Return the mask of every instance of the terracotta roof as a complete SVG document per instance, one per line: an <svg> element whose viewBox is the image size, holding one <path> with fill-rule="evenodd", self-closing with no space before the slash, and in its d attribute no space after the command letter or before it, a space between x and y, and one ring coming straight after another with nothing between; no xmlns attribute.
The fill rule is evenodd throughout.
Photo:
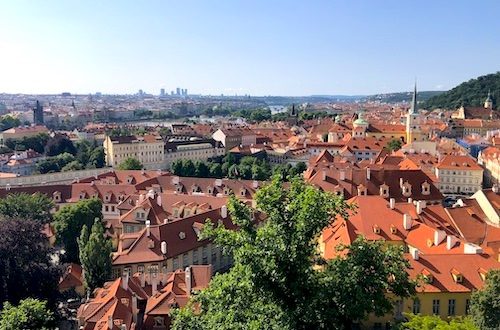
<svg viewBox="0 0 500 330"><path fill-rule="evenodd" d="M441 169L445 169L468 170L482 170L482 167L477 164L476 160L468 156L456 155L446 155L436 166L436 168Z"/></svg>

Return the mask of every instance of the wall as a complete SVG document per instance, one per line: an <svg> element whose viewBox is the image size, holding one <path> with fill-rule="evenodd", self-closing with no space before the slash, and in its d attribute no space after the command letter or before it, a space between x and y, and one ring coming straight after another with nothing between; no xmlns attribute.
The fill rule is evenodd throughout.
<svg viewBox="0 0 500 330"><path fill-rule="evenodd" d="M8 185L13 186L17 186L28 185L33 186L49 184L64 183L71 183L76 179L81 178L81 179L99 175L100 174L110 171L110 168L103 168L99 169L90 169L74 171L54 173L34 175L28 176L23 176L12 178L0 178L0 187L4 187Z"/></svg>

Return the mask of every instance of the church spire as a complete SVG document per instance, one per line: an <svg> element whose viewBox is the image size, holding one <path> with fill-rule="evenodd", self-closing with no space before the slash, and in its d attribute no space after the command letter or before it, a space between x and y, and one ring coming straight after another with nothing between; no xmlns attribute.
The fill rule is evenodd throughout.
<svg viewBox="0 0 500 330"><path fill-rule="evenodd" d="M410 110L410 114L416 114L417 112L417 84L415 79L414 91Z"/></svg>

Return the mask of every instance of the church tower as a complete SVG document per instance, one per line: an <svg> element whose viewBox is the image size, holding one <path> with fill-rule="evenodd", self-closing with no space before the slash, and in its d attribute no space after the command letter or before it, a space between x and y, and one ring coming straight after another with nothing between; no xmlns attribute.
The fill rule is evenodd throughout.
<svg viewBox="0 0 500 330"><path fill-rule="evenodd" d="M493 106L493 102L491 96L490 91L488 91L488 95L487 98L484 103L484 108L487 109L492 110Z"/></svg>
<svg viewBox="0 0 500 330"><path fill-rule="evenodd" d="M414 141L420 141L424 140L420 127L419 122L417 106L417 87L415 83L413 96L411 106L406 116L406 143L410 143Z"/></svg>

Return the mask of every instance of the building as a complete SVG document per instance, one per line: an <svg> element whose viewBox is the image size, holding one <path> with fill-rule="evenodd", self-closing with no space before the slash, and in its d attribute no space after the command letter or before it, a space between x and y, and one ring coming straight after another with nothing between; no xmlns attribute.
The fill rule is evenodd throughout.
<svg viewBox="0 0 500 330"><path fill-rule="evenodd" d="M478 158L478 162L484 169L484 182L485 186L490 187L495 184L500 184L500 146L491 146L479 152Z"/></svg>
<svg viewBox="0 0 500 330"><path fill-rule="evenodd" d="M483 169L474 159L468 156L458 155L445 155L435 167L435 174L439 183L438 185L441 192L445 194L472 194L482 189Z"/></svg>
<svg viewBox="0 0 500 330"><path fill-rule="evenodd" d="M234 146L248 146L256 144L257 135L251 129L244 127L238 127L236 128L222 128L213 133L212 138L217 141L221 142L223 144L227 151L231 150Z"/></svg>
<svg viewBox="0 0 500 330"><path fill-rule="evenodd" d="M193 266L187 267L183 270L153 276L149 273L143 272L137 273L132 276L126 274L110 282L105 283L103 287L96 289L92 298L78 308L77 317L79 329L89 330L94 329L101 329L120 330L127 329L162 330L170 329L171 322L170 311L174 308L184 307L193 293L207 287L210 281L212 273L211 266Z"/></svg>
<svg viewBox="0 0 500 330"><path fill-rule="evenodd" d="M406 142L409 143L415 141L420 141L425 140L425 135L422 133L418 116L417 101L417 88L415 83L414 91L411 106L406 116Z"/></svg>
<svg viewBox="0 0 500 330"><path fill-rule="evenodd" d="M37 99L35 108L33 108L33 123L36 125L42 125L44 124L44 120L43 107Z"/></svg>
<svg viewBox="0 0 500 330"><path fill-rule="evenodd" d="M164 164L164 142L160 136L155 135L134 136L117 136L115 137L107 136L103 143L105 153L106 165L113 167L117 166L126 159L131 157L139 160L145 169L161 169Z"/></svg>
<svg viewBox="0 0 500 330"><path fill-rule="evenodd" d="M211 158L225 155L225 149L221 142L210 139L204 139L196 137L187 138L178 138L172 137L165 143L164 162L162 169L170 169L172 163L178 160L187 159L194 161L200 160L201 161L205 161Z"/></svg>
<svg viewBox="0 0 500 330"><path fill-rule="evenodd" d="M6 130L0 133L0 139L1 143L5 143L9 139L13 140L20 139L27 137L31 137L35 136L39 134L46 133L47 135L48 131L47 127L40 125L36 125L32 126L24 126L14 127Z"/></svg>

